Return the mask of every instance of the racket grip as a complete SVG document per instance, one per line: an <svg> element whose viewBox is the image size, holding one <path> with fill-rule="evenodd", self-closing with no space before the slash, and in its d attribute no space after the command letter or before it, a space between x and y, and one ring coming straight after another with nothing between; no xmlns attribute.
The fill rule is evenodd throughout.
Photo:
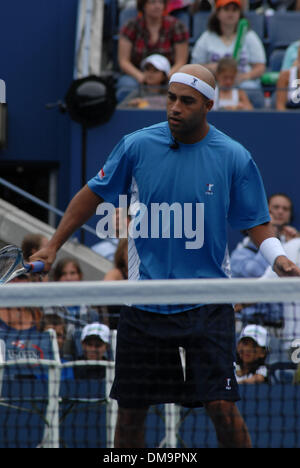
<svg viewBox="0 0 300 468"><path fill-rule="evenodd" d="M45 264L44 262L40 261L36 261L31 263L30 263L25 267L28 267L28 271L33 272L42 272L44 270Z"/></svg>

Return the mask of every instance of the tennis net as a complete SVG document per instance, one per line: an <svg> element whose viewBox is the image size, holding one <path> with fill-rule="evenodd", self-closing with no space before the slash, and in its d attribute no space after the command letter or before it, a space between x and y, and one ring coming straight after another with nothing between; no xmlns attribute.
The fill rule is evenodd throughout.
<svg viewBox="0 0 300 468"><path fill-rule="evenodd" d="M300 281L297 277L265 280L243 279L221 280L177 280L98 282L9 284L1 287L0 358L0 447L65 447L112 448L117 415L117 404L109 395L114 376L117 327L120 308L125 304L235 304L236 349L241 342L247 345L255 337L265 352L253 367L245 365L239 348L236 370L241 398L237 405L247 425L254 447L298 447L300 442L300 379L298 367L300 360ZM145 438L147 447L187 448L218 447L214 426L202 407L190 408L171 403L151 406L146 422ZM103 355L97 354L100 346L90 342L90 354L84 354L82 331L86 324L97 321L109 325L109 339ZM179 348L183 372L185 369L185 349ZM254 375L262 376L258 383L247 383ZM257 332L266 330L266 337L259 341ZM249 330L243 338L245 327Z"/></svg>

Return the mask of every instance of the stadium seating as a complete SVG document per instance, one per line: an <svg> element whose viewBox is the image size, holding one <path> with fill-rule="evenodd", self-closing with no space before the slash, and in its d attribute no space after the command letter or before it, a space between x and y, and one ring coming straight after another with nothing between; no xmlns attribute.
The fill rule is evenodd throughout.
<svg viewBox="0 0 300 468"><path fill-rule="evenodd" d="M122 10L121 10L119 14L119 19L118 26L119 30L129 19L134 18L137 14L137 9L135 8L126 8Z"/></svg>
<svg viewBox="0 0 300 468"><path fill-rule="evenodd" d="M269 379L271 384L292 384L293 382L295 371L297 367L297 365L290 361L286 361L288 362L280 362L274 363L269 366Z"/></svg>
<svg viewBox="0 0 300 468"><path fill-rule="evenodd" d="M284 48L280 49L274 49L271 53L269 59L269 70L279 72L281 69L281 67L286 49Z"/></svg>
<svg viewBox="0 0 300 468"><path fill-rule="evenodd" d="M208 19L211 13L209 12L204 12L200 11L195 13L194 13L192 17L192 22L190 34L191 36L191 44L194 44L200 36L206 29L208 21Z"/></svg>
<svg viewBox="0 0 300 468"><path fill-rule="evenodd" d="M266 27L268 43L268 55L270 55L273 50L280 48L286 47L294 41L298 40L300 37L300 12L279 12L267 18L266 23Z"/></svg>
<svg viewBox="0 0 300 468"><path fill-rule="evenodd" d="M57 447L59 442L58 428L59 424L59 405L58 401L60 382L60 364L59 351L55 331L39 332L20 330L12 331L0 330L0 348L1 352L0 359L0 393L2 405L14 411L30 413L43 419L42 432L39 442L41 446L48 448ZM16 399L13 390L17 382L22 396ZM27 434L32 442L36 442L36 434L28 435L28 430L25 426ZM39 388L34 388L34 383L38 384Z"/></svg>
<svg viewBox="0 0 300 468"><path fill-rule="evenodd" d="M183 23L184 23L190 32L191 29L191 16L187 10L180 10L176 11L176 10L172 12L172 16L176 17L179 20Z"/></svg>
<svg viewBox="0 0 300 468"><path fill-rule="evenodd" d="M250 26L252 30L256 32L256 33L262 41L264 41L265 31L265 18L263 14L260 14L253 11L250 11L245 14L245 16L249 21Z"/></svg>
<svg viewBox="0 0 300 468"><path fill-rule="evenodd" d="M51 331L43 332L36 332L24 330L8 331L4 330L0 330L0 361L2 364L1 369L2 377L12 379L35 378L47 373L47 367L43 368L34 364L41 360L45 360L59 362L59 353L55 334ZM28 365L18 365L18 361L24 360L29 360Z"/></svg>

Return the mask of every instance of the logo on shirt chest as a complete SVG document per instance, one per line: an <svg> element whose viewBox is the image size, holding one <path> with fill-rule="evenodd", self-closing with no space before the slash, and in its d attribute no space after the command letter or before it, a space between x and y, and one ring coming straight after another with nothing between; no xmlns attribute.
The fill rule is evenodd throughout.
<svg viewBox="0 0 300 468"><path fill-rule="evenodd" d="M205 194L208 195L212 195L214 194L213 187L214 189L214 184L208 183L206 185L206 189Z"/></svg>

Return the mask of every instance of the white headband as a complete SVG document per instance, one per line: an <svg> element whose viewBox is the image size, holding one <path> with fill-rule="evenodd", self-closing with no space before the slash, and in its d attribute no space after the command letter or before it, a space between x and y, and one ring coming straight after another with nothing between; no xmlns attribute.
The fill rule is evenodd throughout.
<svg viewBox="0 0 300 468"><path fill-rule="evenodd" d="M170 79L169 84L173 83L171 82L176 82L184 84L189 86L201 93L209 99L213 101L215 96L215 92L214 88L202 80L192 75L186 73L182 73L178 72L173 74Z"/></svg>

